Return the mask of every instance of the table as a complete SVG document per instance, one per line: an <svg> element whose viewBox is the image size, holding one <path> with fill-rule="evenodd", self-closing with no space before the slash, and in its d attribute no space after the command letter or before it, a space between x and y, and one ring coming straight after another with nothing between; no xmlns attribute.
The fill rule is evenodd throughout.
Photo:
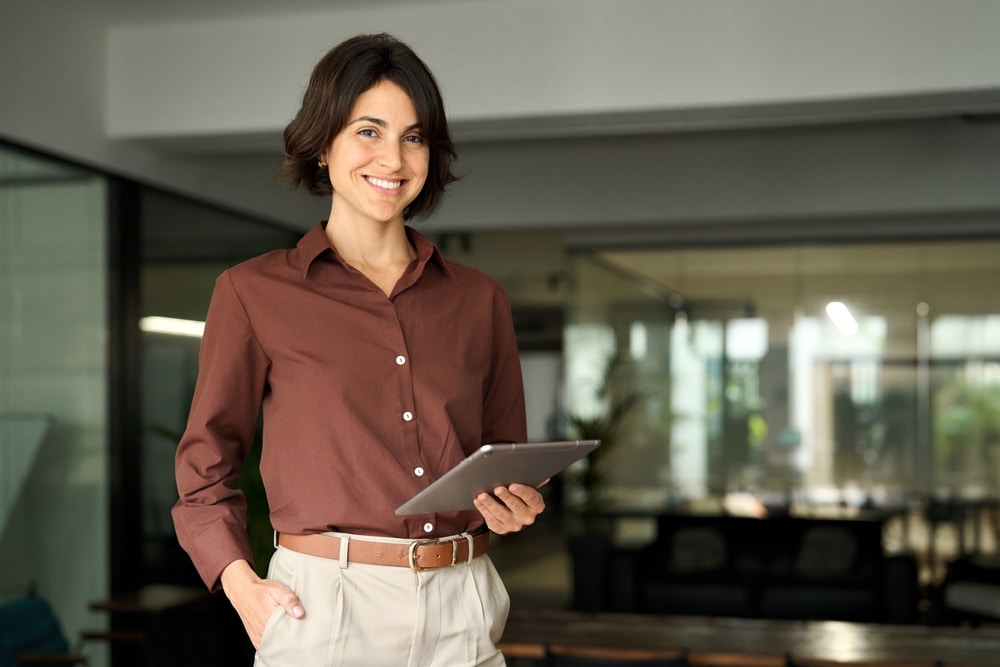
<svg viewBox="0 0 1000 667"><path fill-rule="evenodd" d="M200 588L159 584L153 584L133 592L108 599L91 602L89 606L91 610L125 614L155 614L196 602L207 599L210 595L206 589Z"/></svg>
<svg viewBox="0 0 1000 667"><path fill-rule="evenodd" d="M1000 630L987 628L868 624L833 621L792 621L573 612L557 610L534 611L514 610L510 615L500 646L509 658L541 658L547 645L658 650L686 649L692 666L782 667L787 654L799 658L822 659L846 663L859 662L872 666L905 662L931 665L934 660L942 660L947 667L995 667L1000 661Z"/></svg>
<svg viewBox="0 0 1000 667"><path fill-rule="evenodd" d="M206 588L157 584L153 584L129 593L91 602L89 606L91 610L105 612L111 615L111 630L102 632L89 632L84 634L84 639L110 641L114 663L155 667L170 664L192 664L185 656L183 663L172 659L170 650L182 645L195 635L190 626L198 622L187 620L194 609L211 602L212 597Z"/></svg>

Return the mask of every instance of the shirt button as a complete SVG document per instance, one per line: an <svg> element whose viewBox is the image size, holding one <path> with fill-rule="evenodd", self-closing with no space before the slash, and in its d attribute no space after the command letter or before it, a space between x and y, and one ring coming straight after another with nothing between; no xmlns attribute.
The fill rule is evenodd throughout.
<svg viewBox="0 0 1000 667"><path fill-rule="evenodd" d="M407 422L408 422L412 421L413 417L413 413L409 411L405 411L402 415L403 420Z"/></svg>
<svg viewBox="0 0 1000 667"><path fill-rule="evenodd" d="M414 474L419 477L424 475L425 470L421 467L416 467L414 470Z"/></svg>
<svg viewBox="0 0 1000 667"><path fill-rule="evenodd" d="M423 528L425 532L430 533L433 529L433 524L429 522L428 522L424 524Z"/></svg>
<svg viewBox="0 0 1000 667"><path fill-rule="evenodd" d="M401 366L405 364L406 360L404 356L400 355L395 358L395 362L399 365Z"/></svg>

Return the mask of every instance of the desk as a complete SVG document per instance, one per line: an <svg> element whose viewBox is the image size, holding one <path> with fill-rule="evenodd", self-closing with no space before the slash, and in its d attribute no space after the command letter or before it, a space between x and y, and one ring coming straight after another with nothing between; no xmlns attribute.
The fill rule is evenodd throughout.
<svg viewBox="0 0 1000 667"><path fill-rule="evenodd" d="M95 601L89 604L90 610L114 613L144 615L161 613L168 610L207 599L210 595L206 589L155 584L144 587L138 591L105 600Z"/></svg>
<svg viewBox="0 0 1000 667"><path fill-rule="evenodd" d="M173 667L178 664L187 667L218 667L231 664L250 664L235 662L238 652L226 643L233 632L229 631L229 616L235 617L224 597L211 595L206 588L155 584L133 592L89 603L90 610L105 612L111 615L111 631L102 633L89 633L88 639L101 639L111 643L114 664L154 667Z"/></svg>
<svg viewBox="0 0 1000 667"><path fill-rule="evenodd" d="M511 658L539 658L548 644L615 649L625 648L655 650L688 649L691 664L696 666L781 667L787 654L797 657L841 661L863 661L872 665L891 660L931 664L934 659L943 660L947 667L996 667L1000 653L1000 630L982 628L868 624L827 621L788 621L623 614L592 614L568 611L535 611L513 610L499 647Z"/></svg>

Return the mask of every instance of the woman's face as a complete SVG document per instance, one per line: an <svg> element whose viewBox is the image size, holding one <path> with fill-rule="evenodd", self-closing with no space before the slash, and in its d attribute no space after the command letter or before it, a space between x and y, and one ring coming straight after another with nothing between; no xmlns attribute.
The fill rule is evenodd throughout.
<svg viewBox="0 0 1000 667"><path fill-rule="evenodd" d="M324 157L333 187L333 215L359 217L384 222L402 219L404 209L419 195L427 177L429 162L429 150L420 128L415 108L407 93L395 83L383 80L358 97L344 127L334 138Z"/></svg>

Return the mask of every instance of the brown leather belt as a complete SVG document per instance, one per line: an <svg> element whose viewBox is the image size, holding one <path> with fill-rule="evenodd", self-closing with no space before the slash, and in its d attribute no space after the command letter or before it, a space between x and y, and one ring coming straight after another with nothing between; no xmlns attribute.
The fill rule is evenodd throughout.
<svg viewBox="0 0 1000 667"><path fill-rule="evenodd" d="M347 539L347 563L356 563L408 567L416 571L469 563L475 558L486 553L489 542L489 532L443 539L431 539L415 540L408 543L386 543L357 539ZM281 533L278 538L277 545L303 554L336 560L341 560L341 538L319 534L299 535Z"/></svg>

